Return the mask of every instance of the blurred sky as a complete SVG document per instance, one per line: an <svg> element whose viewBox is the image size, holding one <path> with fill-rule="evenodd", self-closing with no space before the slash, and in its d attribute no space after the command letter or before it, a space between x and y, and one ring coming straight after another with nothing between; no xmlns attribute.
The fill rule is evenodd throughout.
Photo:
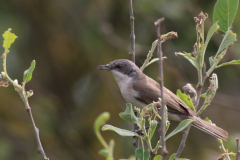
<svg viewBox="0 0 240 160"><path fill-rule="evenodd" d="M119 0L104 0L100 1L86 0L53 0L49 1L43 0L0 0L0 33L3 34L9 27L18 37L10 49L7 60L7 69L11 78L22 81L24 71L29 68L32 60L36 60L36 65L31 82L27 83L26 90L34 90L34 96L28 99L37 125L40 130L40 136L46 153L50 160L66 159L71 160L105 160L102 156L98 155L98 151L103 148L93 132L93 124L96 117L104 111L110 112L111 117L108 123L121 128L132 129L132 125L125 122L117 115L125 109L125 104L117 85L110 73L97 70L96 65L106 64L113 60L122 58L129 59L130 43L130 30L129 13L127 1ZM153 22L159 18L166 17L162 27L162 33L173 31L178 33L179 39L169 40L163 44L163 54L168 57L164 62L164 80L165 86L175 93L177 89L181 89L186 83L190 83L195 87L197 83L197 71L184 57L175 56L174 52L181 51L192 52L196 37L194 18L202 11L210 15L204 24L206 33L213 23L212 18L213 8L216 1L200 0L154 0L133 0L135 21L136 49L136 64L141 66L152 43L156 38L155 28ZM32 127L27 113L19 96L10 85L8 88L0 88L0 160L38 160L43 159L36 152L37 147ZM239 97L240 91L240 66L226 66L215 71L219 80L219 89L210 107L200 116L204 118L208 117L216 124L229 132L230 139L225 144L230 151L236 151L235 138L240 136L240 131L238 120L240 113L240 101ZM197 160L210 159L215 159L221 154L216 139L192 127L188 138L186 147L181 157ZM110 131L102 132L103 137L108 141L113 138L116 143L114 153L114 159L127 158L134 153L132 145L133 139L129 137L122 137ZM208 57L215 55L222 38L220 34L215 34L207 49L205 62L209 68ZM239 40L229 50L223 61L230 61L234 59L240 59ZM176 152L181 140L181 133L167 141L167 146L170 153ZM158 72L158 63L148 66L144 73L157 80ZM233 31L240 36L240 12L238 11L233 24ZM170 130L174 129L179 122L172 122ZM204 89L205 92L209 84L207 80ZM5 52L2 47L0 51Z"/></svg>

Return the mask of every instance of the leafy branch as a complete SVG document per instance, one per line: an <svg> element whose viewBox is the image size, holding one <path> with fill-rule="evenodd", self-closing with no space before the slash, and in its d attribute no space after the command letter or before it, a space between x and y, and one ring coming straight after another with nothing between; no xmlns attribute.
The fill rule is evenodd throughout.
<svg viewBox="0 0 240 160"><path fill-rule="evenodd" d="M187 59L197 70L198 74L198 84L196 88L197 97L194 101L195 108L198 109L200 98L202 94L202 91L206 78L210 76L214 69L227 65L240 64L240 60L236 60L218 65L221 60L223 59L226 54L228 49L236 40L236 34L230 30L232 23L237 11L238 5L238 0L228 1L227 5L224 0L218 0L214 8L213 17L214 24L209 30L205 41L204 36L204 22L207 17L207 14L200 13L195 19L197 36L197 40L194 46L194 51L191 53L185 53L177 52L176 55L180 55ZM204 62L205 54L208 44L210 40L214 33L215 33L219 30L225 34L220 45L218 50L214 56L209 58L210 67L206 72L206 66ZM205 99L203 106L198 111L196 115L199 116L209 105L216 93L218 86L218 80L216 74L212 74L212 76L210 79L210 86L204 97ZM183 133L183 137L177 153L175 158L179 157L184 147L190 129L190 125ZM231 8L231 10L228 9Z"/></svg>
<svg viewBox="0 0 240 160"><path fill-rule="evenodd" d="M17 37L15 34L11 33L11 29L8 29L3 35L4 40L3 42L3 46L5 50L2 56L3 60L3 72L1 72L1 84L5 84L5 86L6 87L9 81L11 85L13 85L15 89L19 94L22 99L26 110L30 118L34 131L37 143L38 148L37 151L43 158L45 160L49 160L46 155L42 146L39 135L39 130L36 126L34 121L32 113L31 108L28 102L28 98L32 96L33 95L33 91L32 90L28 91L25 90L25 86L27 82L29 82L32 78L32 74L35 67L35 60L33 60L29 69L24 72L23 84L21 85L18 84L18 80L13 80L9 77L7 72L6 63L7 55L8 55L11 44L14 42ZM0 85L3 86L4 86L4 85Z"/></svg>
<svg viewBox="0 0 240 160"><path fill-rule="evenodd" d="M107 158L105 159L108 160L114 160L113 155L114 144L115 144L114 140L110 140L109 144L106 143L106 142L100 133L100 129L103 124L105 124L105 123L110 117L110 116L109 112L103 112L103 113L99 115L96 119L94 123L94 131L97 137L103 146L105 148L99 151L100 156L101 155Z"/></svg>
<svg viewBox="0 0 240 160"><path fill-rule="evenodd" d="M142 144L141 148L136 149L135 154L139 160L161 160L162 156L157 154L158 149L163 147L162 146L161 137L158 141L155 147L152 146L152 138L157 126L157 122L154 118L158 117L162 119L156 110L157 110L154 106L154 104L150 104L145 107L142 109L136 108L136 106L134 110L138 113L139 116L135 116L133 109L132 104L128 103L126 105L126 110L118 115L124 120L138 125L140 129L136 131L131 131L124 129L119 128L108 124L105 124L102 128L103 131L108 130L113 131L122 136L129 137L135 136L139 138L142 142ZM185 119L187 120L182 121L173 131L166 136L166 140L167 140L176 134L184 130L187 126L193 122L193 120L189 119ZM166 116L165 117L165 126L166 130L164 134L166 134L167 131L170 125L170 123L168 120L167 116ZM167 109L166 107L165 114L165 115L167 115ZM150 124L147 127L146 124ZM157 103L161 103L160 101Z"/></svg>

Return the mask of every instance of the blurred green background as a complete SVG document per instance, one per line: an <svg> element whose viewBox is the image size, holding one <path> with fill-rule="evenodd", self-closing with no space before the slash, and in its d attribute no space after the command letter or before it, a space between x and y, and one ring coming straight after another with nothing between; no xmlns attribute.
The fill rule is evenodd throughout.
<svg viewBox="0 0 240 160"><path fill-rule="evenodd" d="M25 88L34 90L34 96L28 99L37 125L40 130L40 136L47 156L52 160L66 159L71 160L105 160L102 156L98 155L98 151L103 148L93 132L93 124L95 119L101 112L108 111L112 114L108 124L131 130L133 126L121 120L118 114L125 109L125 104L113 76L108 72L96 70L97 65L106 64L113 60L122 58L129 59L128 53L130 49L130 32L129 13L127 1L121 0L104 0L100 1L86 0L53 0L49 1L43 0L0 0L0 33L3 34L9 27L18 37L10 49L7 61L7 70L12 79L22 80L24 71L28 69L32 60L36 59L36 68L33 74L33 78ZM141 66L152 43L156 38L155 28L152 22L161 17L166 17L162 27L162 34L173 30L179 34L179 39L169 40L163 44L163 54L168 57L164 62L165 86L174 92L182 87L187 83L191 83L195 87L197 83L197 71L184 57L174 56L176 51L192 52L196 38L194 17L198 15L201 10L209 15L205 23L206 34L212 23L212 14L215 1L203 0L157 0L133 0L135 21L136 49L136 64ZM37 147L32 127L29 118L18 93L14 91L13 86L6 88L0 88L0 160L41 160L42 158L36 151ZM239 118L240 112L240 101L239 97L240 91L240 66L227 66L214 71L219 77L219 89L211 105L201 116L203 118L208 117L219 126L229 132L230 139L225 143L228 149L236 152L235 138L240 136ZM181 157L189 158L193 160L216 159L221 154L216 139L192 127L188 138L186 147ZM102 133L106 140L114 139L116 143L114 153L114 159L127 158L134 153L132 145L133 139L129 137L122 137L112 132L107 131ZM221 34L215 34L207 49L206 56L207 67L209 68L208 57L215 54L222 39ZM238 40L229 50L223 61L230 61L234 59L240 59L240 44ZM181 133L167 141L167 147L170 153L176 152L181 140ZM156 63L146 68L145 73L154 79L158 77L158 64ZM240 36L240 15L238 11L233 24L233 31ZM171 122L171 131L179 122ZM207 79L204 92L209 85ZM2 47L0 52L5 52Z"/></svg>

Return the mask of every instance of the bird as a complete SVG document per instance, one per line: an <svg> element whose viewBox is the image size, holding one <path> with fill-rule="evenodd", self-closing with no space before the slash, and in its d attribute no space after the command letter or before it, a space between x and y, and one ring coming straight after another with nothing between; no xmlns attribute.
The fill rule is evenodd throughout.
<svg viewBox="0 0 240 160"><path fill-rule="evenodd" d="M129 60L125 59L117 59L105 65L99 65L96 69L102 70L106 70L110 71L113 75L118 85L122 95L126 102L138 107L142 108L153 102L157 102L161 96L160 87L159 83L154 80L143 73L136 64ZM228 132L216 126L211 124L196 116L196 113L189 107L176 95L165 87L163 89L164 96L164 100L167 107L168 113L168 119L176 121L181 121L187 119L191 119L195 121L191 125L215 137L226 141L228 137Z"/></svg>

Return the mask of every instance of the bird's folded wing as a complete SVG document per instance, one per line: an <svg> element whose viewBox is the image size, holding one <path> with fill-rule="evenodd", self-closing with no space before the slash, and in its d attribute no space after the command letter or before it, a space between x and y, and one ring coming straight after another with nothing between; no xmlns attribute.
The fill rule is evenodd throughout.
<svg viewBox="0 0 240 160"><path fill-rule="evenodd" d="M159 83L158 83L152 79L146 76L146 78L141 80L141 84L140 85L139 81L134 82L133 85L134 90L138 93L135 97L138 100L146 104L147 105L153 102L154 100L156 103L161 96ZM169 90L168 89L164 87L164 98L169 112L177 113L180 114L193 115L195 114L194 111L189 108L182 100Z"/></svg>

